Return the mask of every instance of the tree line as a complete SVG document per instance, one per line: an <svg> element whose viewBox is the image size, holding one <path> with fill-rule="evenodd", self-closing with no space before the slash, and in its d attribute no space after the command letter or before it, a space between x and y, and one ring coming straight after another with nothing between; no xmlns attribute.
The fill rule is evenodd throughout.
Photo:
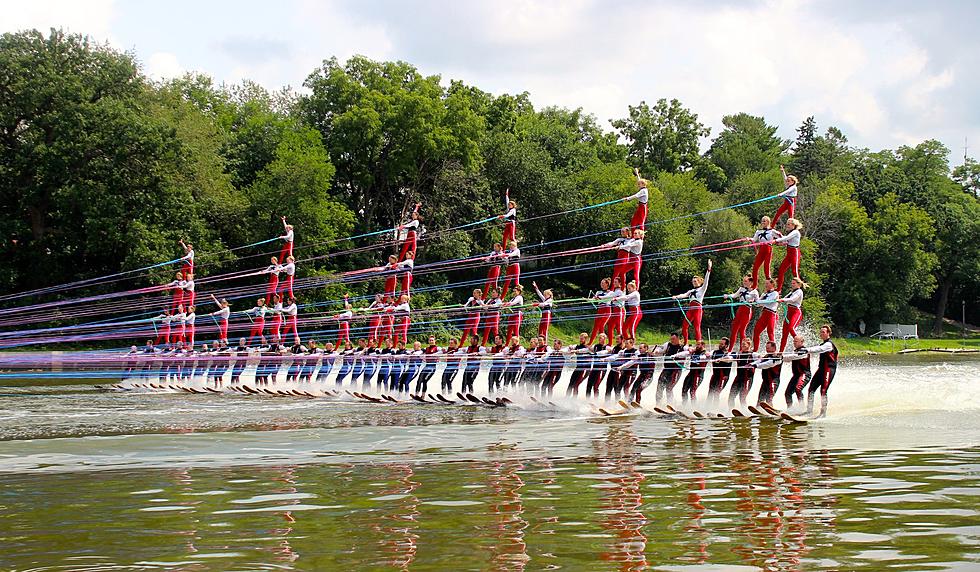
<svg viewBox="0 0 980 572"><path fill-rule="evenodd" d="M741 112L726 116L717 136L677 99L638 103L607 126L581 109L532 106L528 93L495 95L464 83L425 75L409 63L327 59L306 78L302 94L287 88L273 93L253 83L219 85L199 73L161 82L149 80L134 57L79 35L32 30L0 36L0 290L15 292L109 274L176 258L179 238L194 241L206 273L262 266L250 252L228 250L277 235L284 214L297 230L304 274L320 275L378 264L383 254L340 239L394 226L416 200L422 202L423 225L433 232L502 212L505 189L518 201L524 219L620 198L632 193L634 165L652 182L649 220L656 221L750 201L782 191L781 163L801 180L797 216L805 224L802 275L811 286L804 309L811 318L831 320L843 329L911 319L917 308L935 313L937 332L943 316L958 317L959 301L966 300L976 320L980 273L980 167L973 159L950 171L949 150L935 139L893 150L871 151L850 146L843 131L831 126L821 131L812 116L802 121L795 140L783 140L765 118ZM760 218L776 209L776 202L765 202L649 226L645 252L675 251L751 235ZM554 243L561 249L607 240L599 234L624 224L631 206L626 203L518 225L522 244ZM691 275L703 271L704 257L675 256L644 264L644 298L655 298L685 289ZM451 259L488 251L500 229L490 225L468 232L435 233L420 249L420 262ZM751 263L751 252L742 249L716 253L712 290L734 289ZM596 287L600 271L555 275L550 285L566 296L581 295ZM463 294L440 291L424 294L420 303L448 303ZM424 277L429 285L447 284L461 278L451 271ZM310 297L339 298L345 291L335 284L310 293ZM145 283L166 279L161 269L139 277Z"/></svg>

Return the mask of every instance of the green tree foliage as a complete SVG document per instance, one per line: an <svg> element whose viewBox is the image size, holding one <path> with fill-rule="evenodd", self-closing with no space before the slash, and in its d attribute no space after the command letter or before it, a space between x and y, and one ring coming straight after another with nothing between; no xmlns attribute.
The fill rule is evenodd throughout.
<svg viewBox="0 0 980 572"><path fill-rule="evenodd" d="M77 36L54 31L48 37L34 31L0 36L0 170L0 206L4 212L2 231L14 244L2 253L5 286L23 288L106 274L122 265L133 268L174 257L176 239L187 235L207 244L214 237L194 212L193 187L209 160L194 157L196 141L183 141L181 136L193 137L190 123L173 124L152 102L155 96L131 57ZM43 274L31 269L45 267Z"/></svg>
<svg viewBox="0 0 980 572"><path fill-rule="evenodd" d="M670 100L660 99L652 108L645 102L641 102L636 106L628 106L628 117L611 121L612 125L627 142L629 153L628 158L631 164L639 168L644 173L652 175L660 172L675 173L691 169L701 162L699 150L700 138L707 137L711 130L698 121L698 116L675 99Z"/></svg>
<svg viewBox="0 0 980 572"><path fill-rule="evenodd" d="M962 186L963 190L975 197L980 198L980 164L974 158L966 158L963 164L955 168L952 173L952 179Z"/></svg>
<svg viewBox="0 0 980 572"><path fill-rule="evenodd" d="M744 113L725 116L722 120L724 129L712 143L706 154L707 158L724 172L727 179L732 180L744 174L752 172L767 172L778 168L781 156L790 144L776 136L777 127L768 125L763 117L754 116Z"/></svg>
<svg viewBox="0 0 980 572"><path fill-rule="evenodd" d="M176 258L178 238L192 239L199 249L201 273L255 269L257 252L226 249L271 239L282 231L280 216L295 224L304 277L377 265L396 247L391 232L355 244L342 239L354 233L391 229L416 201L423 202L421 264L486 254L502 235L499 221L448 230L503 213L505 192L519 204L518 236L524 256L524 269L563 297L582 295L596 287L614 253L560 255L563 251L610 242L637 205L615 201L635 192L634 165L651 181L643 279L643 297L654 298L684 290L711 257L716 265L709 295L732 291L751 264L752 251L738 243L779 206L775 199L721 211L782 192L779 163L801 178L797 215L805 224L801 275L810 285L804 306L809 321L831 319L848 329L860 318L868 322L908 319L914 306L936 309L938 328L949 305L976 297L980 267L976 162L969 161L949 175L948 150L936 141L876 152L850 148L843 133L832 126L820 134L814 117L805 119L791 148L763 118L739 112L723 117L724 128L702 156L699 147L710 131L677 99L635 105L607 131L583 109L534 108L528 94L493 94L460 82L424 75L406 62L376 62L363 57L327 60L307 77L303 96L287 90L272 93L254 83L218 87L206 76L190 75L160 84L147 79L131 56L58 31L0 36L0 227L6 241L0 254L0 288L17 291L117 272ZM481 267L425 273L426 287L476 280ZM456 303L462 295L452 287L418 294L415 305ZM303 295L316 300L339 297L347 286L336 285ZM648 319L675 324L677 315L651 313ZM378 284L353 285L355 293L373 292ZM691 246L723 245L692 255Z"/></svg>
<svg viewBox="0 0 980 572"><path fill-rule="evenodd" d="M310 75L304 84L312 93L299 99L298 106L302 118L321 133L325 145L336 168L337 187L358 214L361 228L373 229L386 227L401 216L408 205L431 191L441 169L450 161L468 168L480 162L479 142L484 130L484 119L476 113L470 92L460 89L449 92L441 86L439 76L422 76L415 67L403 62L378 63L362 57L355 57L342 65L335 59L330 59Z"/></svg>
<svg viewBox="0 0 980 572"><path fill-rule="evenodd" d="M900 202L896 195L888 194L879 201L872 216L853 198L853 187L848 184L835 184L819 195L807 217L808 233L814 237L819 247L818 269L824 280L824 292L835 322L851 328L862 318L868 323L911 318L908 301L916 297L927 297L935 287L933 272L938 257L929 249L934 236L933 221L925 211L913 205Z"/></svg>
<svg viewBox="0 0 980 572"><path fill-rule="evenodd" d="M835 127L828 128L824 135L819 135L815 119L811 116L807 118L797 130L798 135L793 145L793 153L791 161L787 166L789 172L796 174L801 181L806 181L812 178L823 178L833 174L841 174L847 170L851 153L847 145L847 139L841 131Z"/></svg>

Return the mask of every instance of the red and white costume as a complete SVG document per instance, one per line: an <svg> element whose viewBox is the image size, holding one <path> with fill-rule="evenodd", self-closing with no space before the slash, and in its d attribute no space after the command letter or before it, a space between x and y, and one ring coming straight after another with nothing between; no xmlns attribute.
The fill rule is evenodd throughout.
<svg viewBox="0 0 980 572"><path fill-rule="evenodd" d="M784 276L787 270L792 270L794 277L799 277L800 252L801 234L798 229L795 229L784 236L774 239L774 243L782 244L786 244L786 253L782 262L777 272L777 290L781 292L784 281Z"/></svg>
<svg viewBox="0 0 980 572"><path fill-rule="evenodd" d="M641 297L639 290L634 290L633 292L622 295L621 298L625 304L625 321L623 335L625 339L636 339L636 331L638 324L642 318Z"/></svg>
<svg viewBox="0 0 980 572"><path fill-rule="evenodd" d="M279 257L279 260L283 260L293 255L294 233L295 232L291 229L285 231L285 235L278 237L284 241Z"/></svg>
<svg viewBox="0 0 980 572"><path fill-rule="evenodd" d="M648 203L649 191L645 186L639 189L636 193L626 198L626 200L637 200L638 204L632 216L630 225L632 229L645 229L645 222L648 212Z"/></svg>
<svg viewBox="0 0 980 572"><path fill-rule="evenodd" d="M523 314L522 307L523 309L524 301L522 294L517 294L508 302L503 305L514 309L508 318L507 337L508 342L513 337L519 337Z"/></svg>
<svg viewBox="0 0 980 572"><path fill-rule="evenodd" d="M280 293L284 293L288 294L283 298L290 298L294 296L293 291L293 285L296 268L294 262L289 262L284 265L280 265L280 269L286 273L286 278L282 288L280 289Z"/></svg>
<svg viewBox="0 0 980 572"><path fill-rule="evenodd" d="M778 314L778 308L779 292L775 290L768 291L759 296L756 304L763 308L756 322L753 334L753 351L757 352L760 345L761 335L763 331L767 332L768 340L775 341L775 330Z"/></svg>
<svg viewBox="0 0 980 572"><path fill-rule="evenodd" d="M725 297L739 304L735 311L731 329L730 339L733 346L738 347L740 339L747 337L746 331L752 318L752 306L759 298L758 291L753 288L747 288L743 286L731 294L726 294Z"/></svg>
<svg viewBox="0 0 980 572"><path fill-rule="evenodd" d="M460 346L463 347L466 340L469 335L473 335L475 337L479 337L480 312L481 308L485 305L484 301L471 296L463 306L466 311L466 315L464 325L464 330L461 336Z"/></svg>
<svg viewBox="0 0 980 572"><path fill-rule="evenodd" d="M501 298L505 298L512 282L515 286L520 284L520 264L519 262L521 254L519 248L515 247L504 251L503 255L508 263L506 269L506 276L501 294Z"/></svg>
<svg viewBox="0 0 980 572"><path fill-rule="evenodd" d="M682 324L682 332L683 344L687 345L689 337L689 326L693 326L696 341L702 341L701 328L701 323L703 315L703 301L709 283L710 275L710 269L705 272L704 281L700 287L693 288L682 294L673 297L678 300L689 299L688 307L685 313L685 318Z"/></svg>
<svg viewBox="0 0 980 572"><path fill-rule="evenodd" d="M801 322L803 315L801 308L804 296L802 288L797 288L786 298L782 300L787 306L785 320L782 326L782 330L780 346L780 352L784 351L788 337L796 337L796 332L795 327Z"/></svg>
<svg viewBox="0 0 980 572"><path fill-rule="evenodd" d="M784 201L777 210L772 219L772 224L775 226L783 213L787 214L789 218L794 218L798 189L796 184L792 184L777 196L783 197Z"/></svg>
<svg viewBox="0 0 980 572"><path fill-rule="evenodd" d="M771 229L758 229L750 240L755 244L756 253L753 264L752 274L753 288L758 288L758 272L761 267L767 280L771 277L771 268L773 248L772 245L773 240L782 236L778 230Z"/></svg>

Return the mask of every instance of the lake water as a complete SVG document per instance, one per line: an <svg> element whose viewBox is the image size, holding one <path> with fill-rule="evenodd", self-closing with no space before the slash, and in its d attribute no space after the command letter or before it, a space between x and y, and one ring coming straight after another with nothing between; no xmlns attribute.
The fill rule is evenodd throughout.
<svg viewBox="0 0 980 572"><path fill-rule="evenodd" d="M559 400L561 411L372 404L236 395L102 393L83 385L39 386L7 379L0 391L0 569L5 570L800 570L980 570L980 362L961 356L846 360L831 390L830 417L801 426L762 420L671 420L653 417L596 418L582 402Z"/></svg>

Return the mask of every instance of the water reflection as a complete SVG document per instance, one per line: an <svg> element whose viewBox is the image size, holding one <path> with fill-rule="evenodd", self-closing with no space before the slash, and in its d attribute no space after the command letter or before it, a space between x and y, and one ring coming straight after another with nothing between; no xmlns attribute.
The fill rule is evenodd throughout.
<svg viewBox="0 0 980 572"><path fill-rule="evenodd" d="M523 571L529 560L525 538L525 531L529 525L523 517L525 509L522 494L525 483L520 474L525 467L522 462L510 460L496 460L490 462L487 473L487 483L492 526L491 527L490 557L491 569L499 571Z"/></svg>
<svg viewBox="0 0 980 572"><path fill-rule="evenodd" d="M643 501L641 486L646 477L636 469L639 458L636 436L630 427L611 425L605 438L594 440L598 468L601 474L607 474L608 485L601 488L602 526L613 533L613 539L607 548L598 555L601 560L618 563L618 570L632 571L645 569L648 565L646 557L646 537L643 531L647 521L642 511Z"/></svg>
<svg viewBox="0 0 980 572"><path fill-rule="evenodd" d="M757 420L720 423L675 422L663 433L651 433L645 421L624 419L599 424L585 455L562 457L558 452L526 448L503 437L474 459L440 464L386 456L355 463L109 471L5 476L0 482L0 570L38 569L38 564L61 569L136 567L147 569L387 569L408 570L453 569L497 570L586 569L637 571L665 565L741 567L768 570L887 568L925 569L932 562L971 564L979 535L978 449L886 451L839 450L812 447L812 432ZM81 567L79 557L99 560Z"/></svg>

